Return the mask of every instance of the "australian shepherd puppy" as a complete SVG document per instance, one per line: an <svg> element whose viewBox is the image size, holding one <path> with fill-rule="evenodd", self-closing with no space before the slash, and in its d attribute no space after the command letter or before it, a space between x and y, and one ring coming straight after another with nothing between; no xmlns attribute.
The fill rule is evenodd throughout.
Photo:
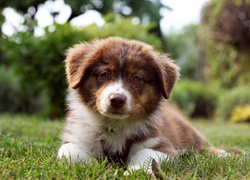
<svg viewBox="0 0 250 180"><path fill-rule="evenodd" d="M179 69L169 57L165 54L155 52L152 47L142 42L114 37L106 39L97 40L87 43L77 44L68 50L66 60L66 71L69 90L67 98L68 108L68 112L64 132L62 137L63 141L58 154L60 158L65 157L69 159L73 162L86 161L90 162L94 158L101 159L106 157L113 161L120 161L126 164L129 170L134 170L143 168L150 173L150 169L146 167L147 161L154 159L158 163L171 157L178 156L181 151L196 151L207 150L212 153L223 153L226 151L210 146L207 141L181 114L176 108L169 104L168 100L172 90L179 76Z"/></svg>

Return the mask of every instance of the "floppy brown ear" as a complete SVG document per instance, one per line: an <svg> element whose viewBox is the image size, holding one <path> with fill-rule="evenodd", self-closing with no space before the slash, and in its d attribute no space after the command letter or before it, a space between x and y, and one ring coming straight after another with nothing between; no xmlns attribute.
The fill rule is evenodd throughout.
<svg viewBox="0 0 250 180"><path fill-rule="evenodd" d="M78 44L67 50L65 64L66 70L66 74L69 87L74 89L78 88L81 81L88 67L88 63L89 49L90 44L86 43L80 43L82 44Z"/></svg>
<svg viewBox="0 0 250 180"><path fill-rule="evenodd" d="M157 60L159 68L158 74L160 82L159 80L159 82L162 94L165 99L169 99L171 93L174 86L176 82L179 78L180 73L179 72L180 68L176 65L174 63L166 54L158 54L157 56Z"/></svg>

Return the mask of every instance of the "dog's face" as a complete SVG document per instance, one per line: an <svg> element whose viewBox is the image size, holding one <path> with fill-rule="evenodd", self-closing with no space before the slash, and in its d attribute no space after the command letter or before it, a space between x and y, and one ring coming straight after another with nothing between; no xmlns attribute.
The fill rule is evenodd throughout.
<svg viewBox="0 0 250 180"><path fill-rule="evenodd" d="M162 97L168 99L172 89L179 75L177 66L173 64L171 60L165 55L154 52L150 46L138 41L130 41L119 38L109 38L107 39L93 41L89 43L79 44L68 50L66 61L66 70L69 87L77 90L83 102L93 110L109 118L122 119L128 118L135 119L141 119L144 115L148 115L156 109L159 102Z"/></svg>

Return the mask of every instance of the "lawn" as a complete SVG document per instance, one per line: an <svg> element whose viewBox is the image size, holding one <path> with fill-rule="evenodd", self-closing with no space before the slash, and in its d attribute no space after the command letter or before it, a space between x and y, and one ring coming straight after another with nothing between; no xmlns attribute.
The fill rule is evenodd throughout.
<svg viewBox="0 0 250 180"><path fill-rule="evenodd" d="M105 162L93 162L92 164L72 165L64 161L57 161L57 151L60 145L60 134L63 128L63 121L49 121L36 117L1 115L0 118L0 179L148 179L147 173L140 171L124 178L123 174L126 169L115 164L109 164ZM205 152L200 154L193 154L170 160L168 163L163 163L161 166L162 171L171 179L250 179L250 124L230 124L217 122L201 121L192 121L196 127L205 134L211 143L220 147L225 147L230 149L239 148L245 151L247 155L232 155L229 157L219 157L210 155Z"/></svg>

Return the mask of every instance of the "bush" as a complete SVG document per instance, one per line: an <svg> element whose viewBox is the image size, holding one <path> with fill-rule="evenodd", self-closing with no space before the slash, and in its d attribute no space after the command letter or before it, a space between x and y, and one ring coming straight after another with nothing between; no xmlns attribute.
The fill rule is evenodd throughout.
<svg viewBox="0 0 250 180"><path fill-rule="evenodd" d="M229 120L231 115L236 107L239 106L244 106L248 104L250 104L250 94L249 87L245 86L240 86L229 90L225 90L223 94L222 92L221 95L219 98L219 102L217 112L217 116L225 120Z"/></svg>
<svg viewBox="0 0 250 180"><path fill-rule="evenodd" d="M249 0L244 1L240 0L220 0L222 1L211 0L204 6L202 14L201 22L199 26L199 37L201 46L202 62L206 80L213 83L219 83L222 88L233 88L236 86L244 86L246 82L250 82L250 63L249 59L250 55L250 26L245 22L249 22L250 14L249 15L250 4Z"/></svg>
<svg viewBox="0 0 250 180"><path fill-rule="evenodd" d="M195 117L203 117L208 118L213 116L214 114L217 103L217 94L218 94L217 90L197 81L183 80L178 83L174 89L172 94L172 98L173 102L177 104L188 116Z"/></svg>
<svg viewBox="0 0 250 180"><path fill-rule="evenodd" d="M32 94L26 94L22 89L20 85L19 78L14 74L12 69L1 65L0 70L0 112L12 112L10 113L24 112L28 113L37 112L37 113L41 111L45 105L45 101L44 97L40 95L32 96ZM26 95L30 97L28 99Z"/></svg>
<svg viewBox="0 0 250 180"><path fill-rule="evenodd" d="M45 36L38 37L34 37L33 32L19 32L14 36L5 38L2 45L3 49L7 56L9 64L13 67L20 80L23 91L32 96L25 96L28 98L35 97L42 92L45 92L48 99L48 103L44 112L46 114L50 117L55 118L62 116L64 113L64 102L66 91L66 83L63 59L65 58L64 54L67 48L68 48L74 44L83 41L88 41L97 38L103 38L116 35L128 38L129 39L137 39L146 42L159 48L161 44L159 40L154 36L147 33L149 26L137 25L132 24L131 20L109 15L108 18L108 22L102 27L98 27L97 25L93 25L83 28L79 28L73 27L69 24L62 24L64 25L54 24L52 28L47 28Z"/></svg>
<svg viewBox="0 0 250 180"><path fill-rule="evenodd" d="M181 67L182 77L182 78L189 79L198 79L197 74L198 56L199 58L198 52L199 54L199 48L197 40L197 26L192 24L191 24L184 27L183 30L176 32L178 31L172 31L167 34L166 38L166 42L168 43L167 47L169 52L173 59L175 59L177 64Z"/></svg>
<svg viewBox="0 0 250 180"><path fill-rule="evenodd" d="M13 72L12 72L3 66L1 66L0 69L0 108L0 112L11 111L9 112L14 112L19 110L20 108L19 103L20 105L19 98L20 100L19 87L18 80L13 74Z"/></svg>

